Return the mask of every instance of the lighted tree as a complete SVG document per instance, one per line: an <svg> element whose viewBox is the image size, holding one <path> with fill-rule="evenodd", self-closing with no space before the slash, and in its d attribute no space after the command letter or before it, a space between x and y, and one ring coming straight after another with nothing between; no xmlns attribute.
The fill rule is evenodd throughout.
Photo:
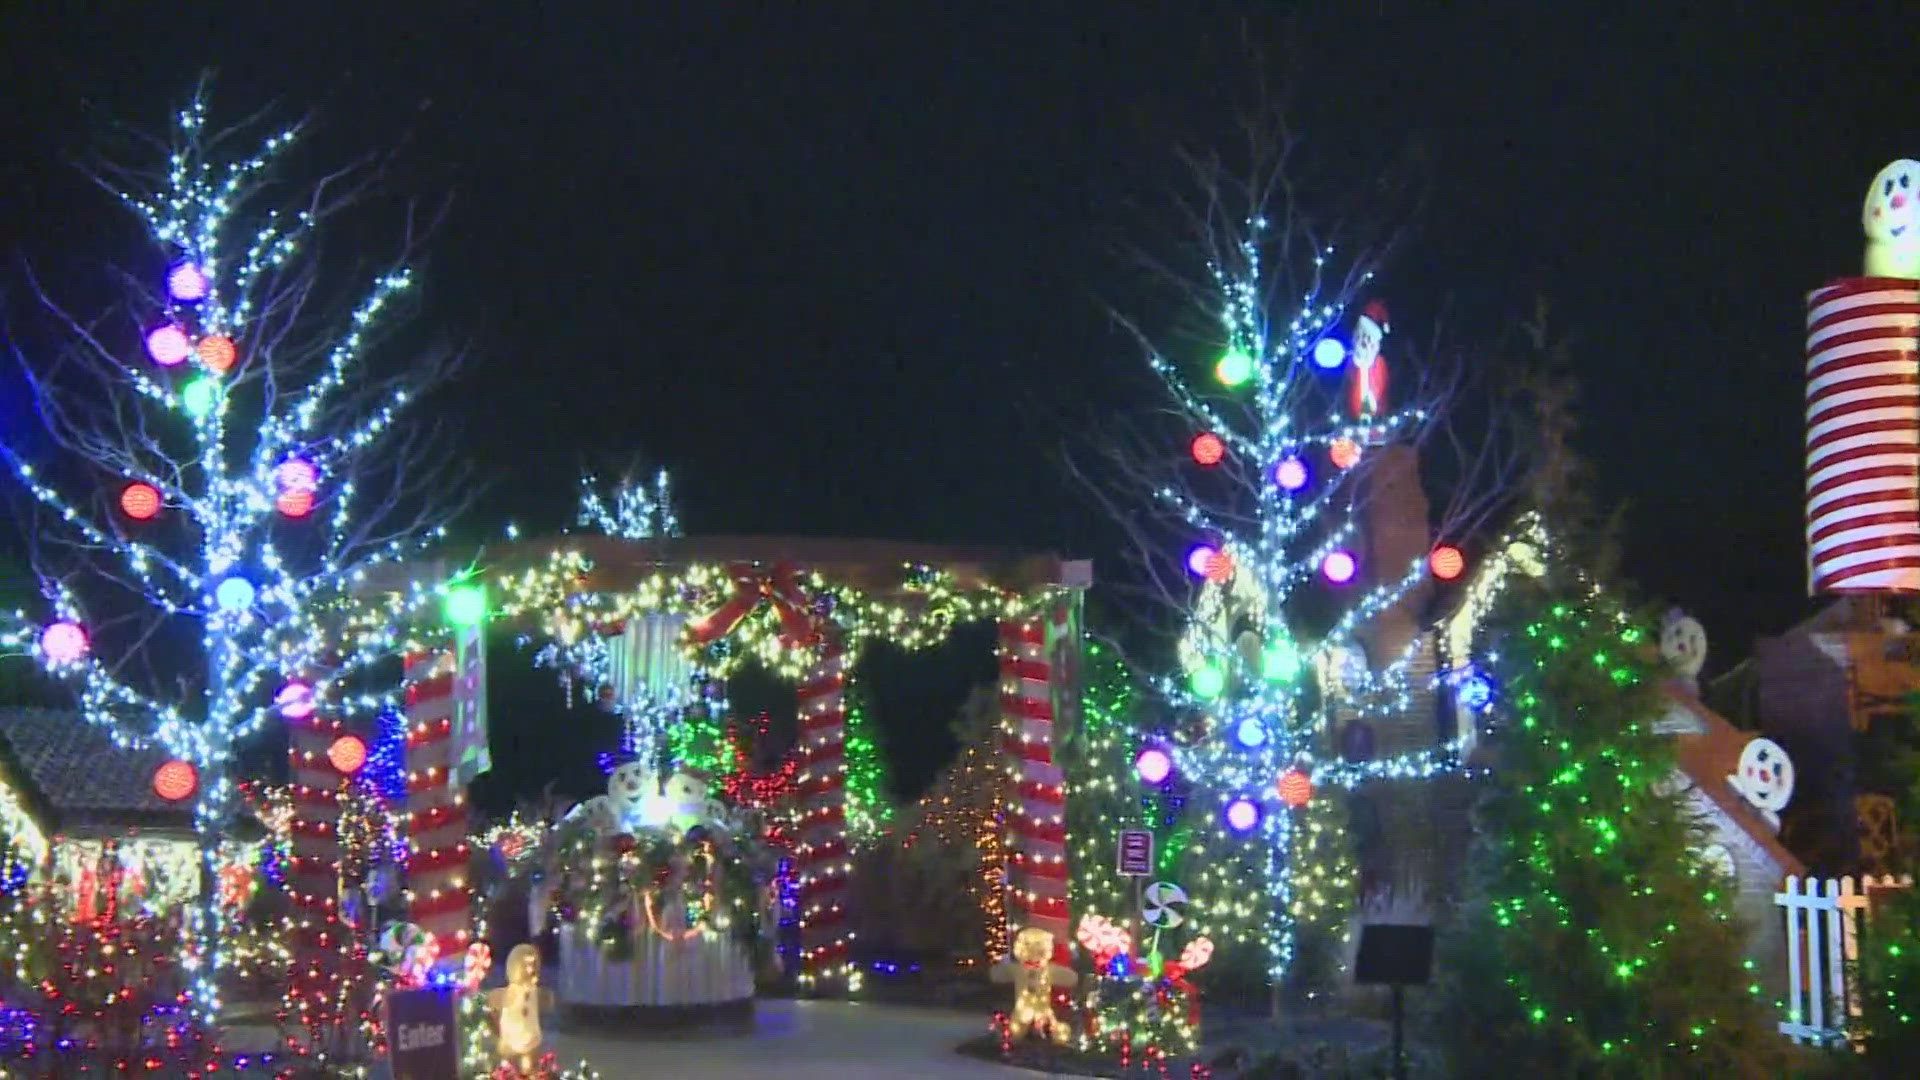
<svg viewBox="0 0 1920 1080"><path fill-rule="evenodd" d="M1407 319L1391 319L1375 275L1395 224L1390 199L1358 207L1343 220L1317 215L1288 169L1296 144L1284 125L1250 125L1244 162L1193 155L1195 197L1179 205L1191 236L1186 259L1145 259L1169 301L1151 322L1116 312L1116 321L1142 350L1171 407L1146 418L1102 418L1094 451L1074 456L1072 465L1112 517L1126 525L1150 607L1142 621L1163 626L1170 610L1184 628L1174 648L1181 677L1158 681L1155 726L1139 735L1146 785L1186 800L1167 841L1178 848L1191 919L1223 949L1219 971L1248 949L1258 950L1269 980L1283 978L1295 960L1301 924L1338 935L1355 891L1341 808L1327 793L1381 780L1427 777L1456 768L1455 747L1433 736L1434 690L1423 663L1434 655L1419 620L1436 578L1458 577L1475 534L1509 499L1517 456L1500 411L1476 408L1486 425L1456 419L1478 373L1439 343L1438 331L1417 348ZM1421 745L1371 746L1369 733L1341 753L1340 735L1394 726L1428 735ZM1143 495L1163 513L1140 514Z"/></svg>
<svg viewBox="0 0 1920 1080"><path fill-rule="evenodd" d="M894 816L894 808L885 791L886 777L885 761L870 711L868 695L861 683L853 682L847 692L845 723L846 729L844 752L846 764L846 814L849 837L856 846L863 847L873 844L888 827Z"/></svg>
<svg viewBox="0 0 1920 1080"><path fill-rule="evenodd" d="M1683 785L1676 785L1672 740L1654 730L1666 708L1658 685L1665 675L1641 620L1549 551L1546 578L1510 588L1484 625L1487 641L1499 643L1488 667L1502 688L1489 738L1498 762L1477 813L1476 890L1446 940L1440 1033L1458 1075L1757 1076L1784 1074L1783 1042L1744 947L1745 930L1733 908L1733 882L1698 857L1702 828Z"/></svg>
<svg viewBox="0 0 1920 1080"><path fill-rule="evenodd" d="M215 871L216 842L238 810L233 769L239 748L277 718L276 695L310 693L321 715L344 719L400 704L392 671L376 670L408 644L398 632L429 604L440 585L386 589L376 606L356 596L358 584L437 539L460 498L463 477L436 424L416 406L454 370L454 350L396 332L425 223L410 204L381 217L382 160L370 157L327 172L299 164L308 124L269 128L257 117L225 129L210 127L205 89L174 117L150 164L101 163L90 174L143 227L143 254L103 279L127 293L117 306L81 315L28 274L49 332L14 335L51 455L40 461L15 443L0 452L45 513L31 533L47 611L15 614L7 634L76 688L80 714L129 743L156 745L198 770L194 810L210 872ZM218 1009L212 974L224 965L218 889L209 890L197 920L198 955L187 962L200 1008ZM385 226L397 231L392 258L376 266L347 247L321 247L321 237L349 229L354 244Z"/></svg>

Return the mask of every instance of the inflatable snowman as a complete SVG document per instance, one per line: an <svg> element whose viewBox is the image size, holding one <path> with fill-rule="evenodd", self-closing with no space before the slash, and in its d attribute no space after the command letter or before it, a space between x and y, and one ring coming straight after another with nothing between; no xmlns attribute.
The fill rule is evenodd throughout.
<svg viewBox="0 0 1920 1080"><path fill-rule="evenodd" d="M677 835L697 826L707 825L709 821L709 784L707 780L688 772L677 772L667 780L662 797L663 821L670 831Z"/></svg>
<svg viewBox="0 0 1920 1080"><path fill-rule="evenodd" d="M1875 178L1866 196L1862 221L1867 240L1864 267L1865 276L1910 279L1920 278L1920 201L1920 161L1901 159L1888 164Z"/></svg>
<svg viewBox="0 0 1920 1080"><path fill-rule="evenodd" d="M1675 607L1663 619L1660 642L1660 656L1674 670L1680 683L1693 693L1698 693L1698 677L1704 665L1707 646L1706 633L1702 624Z"/></svg>
<svg viewBox="0 0 1920 1080"><path fill-rule="evenodd" d="M641 828L660 825L657 809L661 801L660 787L653 771L647 764L639 761L631 761L616 766L609 776L606 797L621 831L632 832Z"/></svg>

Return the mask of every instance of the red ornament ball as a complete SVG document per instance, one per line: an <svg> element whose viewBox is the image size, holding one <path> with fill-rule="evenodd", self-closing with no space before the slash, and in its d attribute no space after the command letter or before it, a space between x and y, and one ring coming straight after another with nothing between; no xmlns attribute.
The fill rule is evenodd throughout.
<svg viewBox="0 0 1920 1080"><path fill-rule="evenodd" d="M1278 794L1282 802L1291 808L1297 809L1306 805L1311 799L1313 792L1313 785L1309 776L1299 769L1289 769L1281 774L1276 785Z"/></svg>
<svg viewBox="0 0 1920 1080"><path fill-rule="evenodd" d="M359 772L366 762L368 754L368 749L364 740L354 734L345 734L337 738L330 746L327 755L329 761L340 773L351 776Z"/></svg>
<svg viewBox="0 0 1920 1080"><path fill-rule="evenodd" d="M231 337L215 334L203 338L196 344L196 353L201 363L210 371L216 374L223 374L232 368L237 359L237 348Z"/></svg>
<svg viewBox="0 0 1920 1080"><path fill-rule="evenodd" d="M1360 460L1361 452L1360 445L1351 438L1341 437L1332 441L1329 447L1329 458L1336 467L1342 469L1350 468Z"/></svg>
<svg viewBox="0 0 1920 1080"><path fill-rule="evenodd" d="M1225 448L1223 441L1216 435L1207 431L1196 436L1191 443L1190 450L1193 460L1203 466L1215 466L1224 458Z"/></svg>
<svg viewBox="0 0 1920 1080"><path fill-rule="evenodd" d="M1465 556L1457 547L1449 545L1440 545L1432 551L1429 558L1429 566L1434 578L1444 581L1456 580L1465 570Z"/></svg>
<svg viewBox="0 0 1920 1080"><path fill-rule="evenodd" d="M1234 562L1231 555L1223 551L1216 550L1207 556L1204 564L1203 575L1209 582L1220 584L1230 581L1234 572Z"/></svg>
<svg viewBox="0 0 1920 1080"><path fill-rule="evenodd" d="M638 842L632 834L622 833L616 835L612 841L613 850L620 855L630 854L637 849Z"/></svg>
<svg viewBox="0 0 1920 1080"><path fill-rule="evenodd" d="M160 494L156 488L144 482L132 482L125 487L120 496L120 507L129 518L138 521L148 521L158 516L162 503Z"/></svg>
<svg viewBox="0 0 1920 1080"><path fill-rule="evenodd" d="M153 774L152 789L157 796L169 802L179 802L188 799L197 791L199 779L197 768L189 762L179 759L172 759L159 766Z"/></svg>
<svg viewBox="0 0 1920 1080"><path fill-rule="evenodd" d="M312 512L315 502L314 491L307 489L282 491L275 499L275 507L283 515L290 518L304 518Z"/></svg>

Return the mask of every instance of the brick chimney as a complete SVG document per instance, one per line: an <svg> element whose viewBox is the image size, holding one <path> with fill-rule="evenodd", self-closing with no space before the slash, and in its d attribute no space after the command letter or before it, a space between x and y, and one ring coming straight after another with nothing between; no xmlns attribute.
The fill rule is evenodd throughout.
<svg viewBox="0 0 1920 1080"><path fill-rule="evenodd" d="M1416 560L1424 559L1430 549L1429 503L1420 483L1418 451L1407 445L1388 445L1369 449L1372 459L1358 493L1366 583L1369 590L1401 581ZM1397 602L1361 625L1358 635L1364 644L1371 667L1378 669L1398 658L1421 629L1421 618L1430 603L1433 585L1424 577Z"/></svg>

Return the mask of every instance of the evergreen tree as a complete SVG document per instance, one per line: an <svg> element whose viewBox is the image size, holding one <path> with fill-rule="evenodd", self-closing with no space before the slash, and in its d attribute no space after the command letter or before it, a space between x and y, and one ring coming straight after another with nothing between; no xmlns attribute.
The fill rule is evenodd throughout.
<svg viewBox="0 0 1920 1080"><path fill-rule="evenodd" d="M1479 811L1475 885L1483 892L1470 900L1443 946L1442 1038L1458 1075L1626 1076L1773 1076L1783 1063L1783 1044L1741 954L1743 932L1731 909L1731 885L1694 855L1699 827L1678 784L1670 742L1651 728L1662 712L1653 646L1641 624L1586 581L1545 581L1510 587L1486 625L1499 646L1485 661L1502 690L1490 737L1496 760Z"/></svg>
<svg viewBox="0 0 1920 1080"><path fill-rule="evenodd" d="M1920 890L1911 886L1884 895L1884 899L1872 906L1860 942L1858 969L1862 1014L1858 1022L1864 1041L1864 1062L1873 1075L1893 1075L1920 1058ZM1897 818L1903 824L1901 849L1894 863L1912 874L1911 852L1920 847L1920 831L1913 824L1920 821L1920 752L1903 745L1892 754L1889 769L1906 780ZM1920 711L1920 700L1909 701L1908 731L1913 731L1913 714Z"/></svg>

